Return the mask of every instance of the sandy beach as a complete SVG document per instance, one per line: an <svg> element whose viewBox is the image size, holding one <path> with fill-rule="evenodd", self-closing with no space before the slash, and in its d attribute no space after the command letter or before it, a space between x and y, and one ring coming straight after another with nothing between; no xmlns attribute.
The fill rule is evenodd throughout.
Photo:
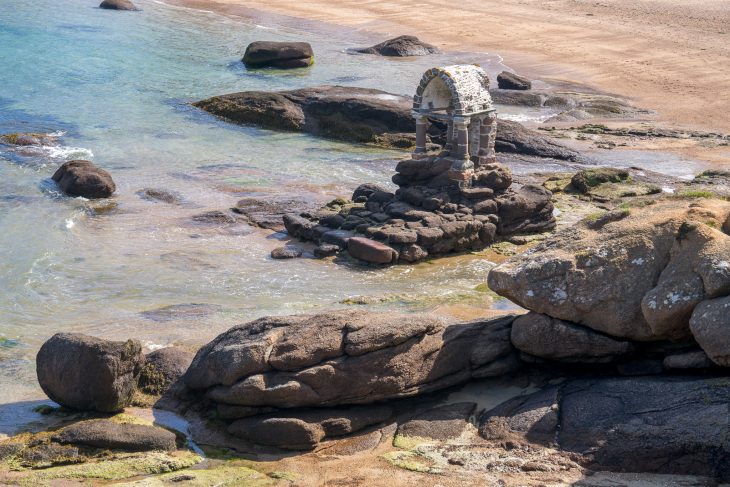
<svg viewBox="0 0 730 487"><path fill-rule="evenodd" d="M625 96L640 106L658 111L660 121L665 125L730 133L730 3L714 0L613 0L607 3L588 0L463 0L455 5L449 2L402 0L383 2L355 0L304 0L297 2L278 0L171 0L172 3L250 18L265 25L269 22L301 27L303 18L322 29L332 26L352 28L355 37L365 34L389 37L404 34L413 34L446 50L497 52L503 56L507 65L528 76L585 83L603 91Z"/></svg>

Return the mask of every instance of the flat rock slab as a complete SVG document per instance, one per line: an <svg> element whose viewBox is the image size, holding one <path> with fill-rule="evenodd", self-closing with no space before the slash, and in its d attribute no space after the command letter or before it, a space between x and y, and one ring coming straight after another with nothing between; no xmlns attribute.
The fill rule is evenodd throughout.
<svg viewBox="0 0 730 487"><path fill-rule="evenodd" d="M176 435L165 429L149 425L121 423L108 420L90 420L80 422L64 428L53 436L53 440L65 444L82 445L106 449L132 451L146 451L157 450L172 451L176 449Z"/></svg>
<svg viewBox="0 0 730 487"><path fill-rule="evenodd" d="M476 403L465 402L461 403L449 404L431 409L409 420L399 424L397 432L399 435L440 440L454 439L460 437L467 428L469 424L469 419L476 409Z"/></svg>

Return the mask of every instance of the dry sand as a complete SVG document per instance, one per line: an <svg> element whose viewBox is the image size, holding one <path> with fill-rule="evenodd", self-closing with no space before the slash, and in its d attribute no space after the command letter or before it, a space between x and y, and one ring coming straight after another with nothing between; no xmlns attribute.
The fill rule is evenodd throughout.
<svg viewBox="0 0 730 487"><path fill-rule="evenodd" d="M302 27L301 19L306 19L321 28L332 26L348 27L360 34L374 34L384 39L403 34L412 34L447 50L494 52L504 56L506 64L524 74L545 79L555 78L586 83L601 90L628 97L641 106L659 111L659 120L667 125L730 133L730 1L722 0L461 0L457 2L426 0L301 0L294 2L286 0L169 0L173 3L252 18L259 22Z"/></svg>

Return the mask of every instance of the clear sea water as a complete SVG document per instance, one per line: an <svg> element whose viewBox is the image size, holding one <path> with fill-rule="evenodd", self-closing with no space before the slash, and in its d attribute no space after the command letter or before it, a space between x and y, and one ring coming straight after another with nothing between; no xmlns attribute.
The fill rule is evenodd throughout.
<svg viewBox="0 0 730 487"><path fill-rule="evenodd" d="M347 196L361 181L388 184L397 160L406 154L322 140L305 135L278 133L224 124L191 107L189 102L216 94L253 89L289 89L326 83L380 88L394 93L411 94L424 70L435 65L477 61L493 74L501 69L497 55L451 54L405 61L347 54L344 49L353 46L347 39L259 27L214 14L138 0L143 12L116 12L97 9L98 0L3 0L0 18L0 133L37 132L61 134L61 146L32 150L0 149L0 405L42 398L35 379L34 356L41 343L57 331L77 331L113 339L138 338L150 348L176 343L201 344L230 326L263 315L314 311L346 306L340 302L354 296L376 297L374 307L451 313L466 301L477 308L489 305L489 297L473 289L485 280L491 262L478 256L450 259L437 263L375 271L311 258L277 262L268 256L284 237L243 225L233 228L202 227L191 222L192 214L232 207L242 197L286 194L323 202L340 195ZM95 203L59 195L49 178L64 159L89 158L112 174L118 186L112 208L95 208ZM312 69L295 71L247 71L238 60L250 40L309 40L316 51L316 63ZM178 193L184 204L174 205L142 199L136 193L145 187ZM16 421L0 406L0 426Z"/></svg>

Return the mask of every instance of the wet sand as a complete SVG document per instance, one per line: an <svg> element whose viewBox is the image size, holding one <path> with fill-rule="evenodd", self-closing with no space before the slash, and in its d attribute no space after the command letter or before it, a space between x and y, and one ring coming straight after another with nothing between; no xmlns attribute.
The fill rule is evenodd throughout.
<svg viewBox="0 0 730 487"><path fill-rule="evenodd" d="M583 82L604 91L627 97L640 106L658 111L660 122L672 126L730 133L730 3L713 0L613 0L609 2L590 0L552 0L543 2L520 0L463 0L457 3L429 0L364 1L360 0L304 0L297 2L278 0L169 0L170 3L246 17L263 25L271 23L300 28L307 22L323 30L336 26L350 28L349 38L374 40L412 33L446 50L495 52L504 56L506 63L517 71L532 77Z"/></svg>

